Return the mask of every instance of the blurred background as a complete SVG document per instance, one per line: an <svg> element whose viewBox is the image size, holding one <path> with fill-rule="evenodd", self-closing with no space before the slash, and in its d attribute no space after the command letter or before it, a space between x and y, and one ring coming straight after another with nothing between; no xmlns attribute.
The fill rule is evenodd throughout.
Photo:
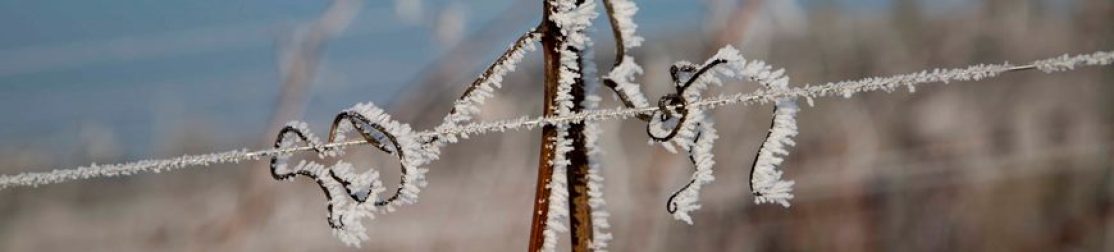
<svg viewBox="0 0 1114 252"><path fill-rule="evenodd" d="M685 183L691 169L686 157L647 145L642 121L633 120L604 122L606 192L614 235L612 251L1114 251L1114 148L1114 69L1103 67L1050 75L1027 71L983 82L925 86L915 92L871 93L849 98L823 98L801 112L798 144L784 165L787 177L798 182L792 208L754 204L747 188L749 166L769 124L770 106L731 106L714 112L721 138L716 143L716 181L705 188L692 226L673 220L663 207L670 194ZM265 148L284 121L304 120L322 134L337 111L370 100L419 130L435 126L467 85L516 37L539 22L541 1L481 0L312 1L204 0L169 2L88 0L75 2L2 0L0 8L0 130L0 173L6 174L245 148ZM430 184L419 203L370 221L370 240L360 249L344 247L327 229L323 196L312 181L301 178L289 183L270 179L265 161L0 191L0 251L519 251L526 249L540 132L535 130L478 136L446 148L441 159L431 165ZM668 92L668 66L677 60L702 61L725 44L736 45L746 56L786 68L794 85L906 73L937 67L958 67L979 63L1021 62L1053 56L1114 49L1114 2L1106 0L765 0L645 1L635 19L646 42L632 53L647 72L639 80L651 100ZM541 54L532 53L483 109L482 121L541 114ZM355 151L347 160L380 169L389 185L398 181L395 160L369 151ZM606 70L614 51L605 18L596 18L596 58ZM753 91L754 84L739 83L712 91L727 93ZM620 106L606 94L603 107Z"/></svg>

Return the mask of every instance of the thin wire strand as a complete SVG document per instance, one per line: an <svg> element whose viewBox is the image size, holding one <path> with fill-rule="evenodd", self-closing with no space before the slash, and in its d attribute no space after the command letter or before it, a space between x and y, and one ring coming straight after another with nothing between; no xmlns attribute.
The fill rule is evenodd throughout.
<svg viewBox="0 0 1114 252"><path fill-rule="evenodd" d="M811 106L813 98L841 95L848 97L858 93L877 91L892 92L901 87L914 91L916 86L922 84L976 81L996 77L1002 74L1034 70L1050 73L1071 71L1083 66L1104 66L1114 63L1114 51L1101 51L1072 57L1067 55L1035 61L1025 65L1004 64L984 64L945 70L939 69L908 74L843 81L779 90L759 90L754 92L729 95L721 95L692 102L685 106L701 109L712 109L735 104L747 105L764 104L783 98L806 99ZM47 172L30 172L11 175L0 175L0 190L15 187L34 187L87 179L134 175L144 173L154 173L215 164L259 160L265 157L288 153L313 150L317 148L340 148L368 144L364 141L355 140L312 146L304 146L255 151L239 150L197 155L186 155L170 159L146 160L115 164L102 165L94 164L71 169L60 169ZM417 132L418 137L451 136L465 138L469 136L511 130L530 129L547 125L559 125L587 121L626 119L660 110L657 106L634 108L618 108L587 111L562 116L540 117L473 123L452 128ZM674 110L675 105L666 107Z"/></svg>

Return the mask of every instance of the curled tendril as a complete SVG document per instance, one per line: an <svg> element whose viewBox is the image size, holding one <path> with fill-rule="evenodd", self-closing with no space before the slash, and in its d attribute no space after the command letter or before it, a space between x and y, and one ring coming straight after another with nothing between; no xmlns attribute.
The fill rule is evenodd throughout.
<svg viewBox="0 0 1114 252"><path fill-rule="evenodd" d="M342 126L345 121L349 122L366 142L389 154L394 154L400 161L407 158L406 153L399 144L397 137L386 130L382 125L371 122L366 116L355 111L348 110L341 113L336 116L330 130L329 142L334 142L338 136L346 132ZM375 206L385 206L397 200L407 182L405 179L400 179L400 182L393 195L384 200L374 202ZM330 170L330 176L337 181L344 185L347 192L352 195L354 200L363 203L366 199L357 199L349 187L351 184L348 179L337 175L333 170ZM407 174L408 168L406 162L400 162L400 176L404 178ZM388 140L391 145L386 145L382 140Z"/></svg>
<svg viewBox="0 0 1114 252"><path fill-rule="evenodd" d="M647 133L649 137L655 141L660 142L668 141L675 137L687 120L689 112L687 108L687 101L679 95L672 94L661 97L658 103L658 110L653 113L647 126ZM654 133L656 131L663 131L657 125L662 125L671 119L676 119L675 126L671 128L665 136L660 136ZM672 105L673 109L668 108Z"/></svg>
<svg viewBox="0 0 1114 252"><path fill-rule="evenodd" d="M661 97L658 102L658 109L652 113L648 121L647 129L647 133L652 140L659 142L664 142L672 140L680 131L686 125L691 108L688 106L689 100L695 98L687 92L694 82L713 68L727 62L725 59L714 59L702 66L698 66L694 64L686 62L681 62L673 65L670 69L670 75L674 84L675 92ZM657 126L661 126L671 119L677 119L675 125L663 136L653 133L657 131L666 131ZM698 93L703 90L691 90Z"/></svg>
<svg viewBox="0 0 1114 252"><path fill-rule="evenodd" d="M677 212L678 206L676 202L677 197L683 192L689 189L696 181L695 179L690 179L689 182L674 192L668 199L666 203L666 208L668 213L673 214ZM695 165L696 163L696 159L691 151L688 156L690 161ZM694 139L698 142L702 136L703 132L698 132Z"/></svg>
<svg viewBox="0 0 1114 252"><path fill-rule="evenodd" d="M294 168L288 167L287 162L292 155L288 153L273 156L270 165L272 177L278 180L290 180L299 175L313 179L323 191L327 202L327 218L329 225L345 243L354 244L367 239L363 226L359 222L362 217L373 217L373 213L379 207L386 207L386 211L392 211L394 206L404 203L412 203L416 198L417 188L424 186L423 175L425 171L417 166L426 163L429 157L422 150L408 126L392 121L380 110L369 104L360 104L353 108L342 112L335 117L329 132L328 143L342 142L348 133L355 131L368 144L399 159L401 174L400 182L392 195L382 200L378 200L377 194L385 190L376 170L372 169L362 173L354 173L351 164L340 161L328 168L313 161L302 160ZM316 152L319 158L334 157L342 154L340 147L328 147L318 140L308 129L304 123L293 122L281 129L274 145L275 149L291 147L300 143L306 145Z"/></svg>
<svg viewBox="0 0 1114 252"><path fill-rule="evenodd" d="M687 151L695 171L689 181L670 196L666 203L666 210L676 218L691 224L692 220L688 213L699 208L697 200L701 186L714 180L711 169L714 164L711 151L716 135L712 122L697 106L691 106L692 102L699 100L702 92L712 84L722 85L717 76L742 79L759 83L763 88L773 90L786 89L788 79L782 70L773 71L770 66L760 61L746 61L733 47L726 47L702 65L682 61L671 66L670 73L675 91L659 98L658 109L650 113L646 132L653 141L665 143L664 147L671 151L677 146ZM752 167L750 186L757 203L778 203L788 207L788 200L792 198L791 189L793 182L781 180L781 172L775 169L787 152L786 147L793 144L791 137L796 135L795 113L798 109L793 99L777 100L771 127Z"/></svg>

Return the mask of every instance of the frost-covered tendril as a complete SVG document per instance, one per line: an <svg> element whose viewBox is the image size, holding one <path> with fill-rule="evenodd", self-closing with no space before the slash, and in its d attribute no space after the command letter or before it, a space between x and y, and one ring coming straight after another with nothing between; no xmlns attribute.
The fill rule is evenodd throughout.
<svg viewBox="0 0 1114 252"><path fill-rule="evenodd" d="M291 180L299 175L311 178L322 188L327 201L327 220L335 235L346 244L356 246L368 238L362 220L373 219L376 213L391 212L401 205L416 203L421 188L426 186L425 177L427 169L422 167L437 157L428 153L409 126L392 120L380 109L369 103L357 105L337 115L330 130L329 142L343 141L348 134L355 131L367 143L385 152L392 154L400 160L401 172L400 183L394 193L385 199L380 199L378 195L386 189L380 180L378 171L373 168L359 174L348 162L339 161L328 167L313 161L302 160L292 167L287 163L292 153L284 153L273 156L271 160L271 175L278 180ZM274 147L278 149L295 147L301 144L311 148L318 153L318 159L341 156L341 147L326 147L308 128L304 122L292 122L279 131Z"/></svg>
<svg viewBox="0 0 1114 252"><path fill-rule="evenodd" d="M634 20L634 16L639 9L633 1L629 0L604 0L605 6L609 13L609 18L611 19L613 27L617 32L618 37L621 41L621 47L629 49L640 46L645 39L636 35L637 25Z"/></svg>
<svg viewBox="0 0 1114 252"><path fill-rule="evenodd" d="M615 62L611 70L603 76L602 80L605 85L614 91L615 96L628 108L645 107L650 105L635 80L635 77L643 73L643 69L636 63L634 58L628 54L628 50L642 45L643 38L636 35L637 24L633 20L633 16L638 12L638 7L631 0L604 0L616 45ZM647 119L646 115L639 118Z"/></svg>
<svg viewBox="0 0 1114 252"><path fill-rule="evenodd" d="M667 209L676 219L692 224L692 219L689 213L700 208L698 201L700 187L714 180L712 169L714 165L712 150L716 136L712 121L701 108L693 105L694 101L699 101L703 91L712 85L721 86L723 82L720 77L736 78L757 82L766 90L788 90L788 77L784 76L784 70L774 70L762 61L746 61L734 47L728 46L700 65L682 61L673 65L670 70L676 92L663 96L659 101L659 109L652 112L646 129L653 142L658 142L669 151L676 152L678 148L688 152L695 171L688 183L672 195L667 202ZM795 116L798 110L794 98L781 98L776 104L773 125L751 170L752 188L757 203L776 202L788 207L788 200L792 198L791 189L793 182L781 180L781 172L775 168L789 152L786 147L794 144L791 138L797 134Z"/></svg>

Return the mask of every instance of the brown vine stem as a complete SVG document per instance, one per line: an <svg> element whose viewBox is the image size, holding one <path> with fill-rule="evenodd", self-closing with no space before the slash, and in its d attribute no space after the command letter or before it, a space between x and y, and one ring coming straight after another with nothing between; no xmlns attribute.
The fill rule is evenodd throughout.
<svg viewBox="0 0 1114 252"><path fill-rule="evenodd" d="M573 139L573 150L565 155L570 162L567 173L570 220L572 251L579 252L587 252L592 241L591 209L588 203L588 171L589 167L584 130L584 122L576 122L569 125L567 135ZM542 128L542 139L531 229L529 252L541 251L544 241L544 232L548 215L548 199L552 189L548 187L553 175L553 161L557 154L555 150L557 126L547 125ZM565 37L556 23L549 18L556 9L549 1L545 0L543 4L543 16L539 31L543 48L545 77L544 84L544 116L554 116L556 111L556 101L561 60L559 51L571 49L564 42ZM573 113L580 113L583 109L581 103L586 97L582 78L577 78L577 82L573 87Z"/></svg>
<svg viewBox="0 0 1114 252"><path fill-rule="evenodd" d="M572 246L573 252L588 252L593 239L593 234L591 214L591 208L589 204L588 186L589 158L587 154L587 142L585 132L585 122L581 121L570 124L569 129L569 137L573 138L573 149L565 155L570 162L566 173L568 184L567 188L569 197L570 223ZM583 78L578 78L572 90L574 107L572 113L579 113L583 111L583 104L586 94ZM582 64L579 69L584 69Z"/></svg>
<svg viewBox="0 0 1114 252"><path fill-rule="evenodd" d="M552 179L552 162L554 158L557 129L555 125L547 125L542 127L542 133L537 177L528 251L537 252L541 250L544 242L544 237L543 233L548 215L548 196L551 190L548 185ZM556 97L558 84L559 62L558 44L559 29L553 21L549 20L550 14L554 9L548 0L543 0L543 14L541 23L538 30L540 34L544 58L544 85L543 116L555 116Z"/></svg>

